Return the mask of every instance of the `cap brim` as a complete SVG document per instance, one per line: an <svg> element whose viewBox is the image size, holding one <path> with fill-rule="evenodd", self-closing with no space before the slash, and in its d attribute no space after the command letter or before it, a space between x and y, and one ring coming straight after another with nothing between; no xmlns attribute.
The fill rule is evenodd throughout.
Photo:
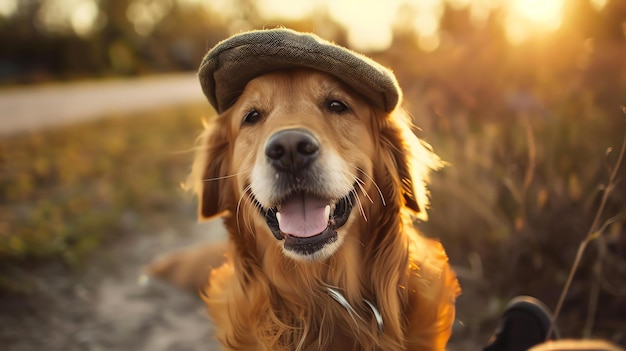
<svg viewBox="0 0 626 351"><path fill-rule="evenodd" d="M289 29L280 28L247 32L235 35L219 43L206 54L199 69L199 77L202 90L219 114L231 107L243 91L249 81L263 74L279 70L298 68L312 68L333 75L364 96L376 106L388 112L394 109L399 102L401 93L396 78L390 70L364 56L342 47L319 38L315 34L297 32Z"/></svg>

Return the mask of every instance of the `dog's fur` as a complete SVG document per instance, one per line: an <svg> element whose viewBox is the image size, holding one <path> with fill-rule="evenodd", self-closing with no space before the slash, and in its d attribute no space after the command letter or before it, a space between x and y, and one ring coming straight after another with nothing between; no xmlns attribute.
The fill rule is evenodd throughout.
<svg viewBox="0 0 626 351"><path fill-rule="evenodd" d="M200 217L223 216L229 239L226 264L212 271L204 297L216 326L216 335L226 349L249 350L443 350L449 337L454 317L454 301L460 290L440 242L422 237L414 227L416 218L424 219L427 202L426 184L428 172L439 167L440 161L411 131L409 120L401 110L386 113L370 104L361 96L331 76L313 70L299 69L268 73L250 81L236 103L207 125L190 180L199 197ZM294 191L302 191L333 203L351 193L354 206L346 223L337 230L336 240L309 253L290 250L273 235L263 213ZM268 140L277 132L290 129L304 131L320 142L317 156L307 168L291 170L301 176L288 175L272 166L266 152ZM351 307L345 308L328 294L329 286L341 293ZM370 301L381 313L384 325L381 332L373 313L364 300Z"/></svg>

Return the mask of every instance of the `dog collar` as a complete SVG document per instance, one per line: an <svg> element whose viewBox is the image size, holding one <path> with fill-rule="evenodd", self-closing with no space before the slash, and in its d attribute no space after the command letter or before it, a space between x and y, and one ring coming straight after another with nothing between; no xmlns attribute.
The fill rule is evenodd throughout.
<svg viewBox="0 0 626 351"><path fill-rule="evenodd" d="M297 32L289 29L279 28L275 29L251 31L235 35L219 43L206 54L201 63L198 74L203 92L217 112L221 113L233 105L249 81L259 76L273 71L298 68L310 68L333 75L356 91L364 96L376 106L388 112L392 111L399 103L401 96L401 91L395 76L389 69L362 55L322 39L313 34Z"/></svg>
<svg viewBox="0 0 626 351"><path fill-rule="evenodd" d="M327 291L330 296L338 303L348 311L348 312L354 321L355 316L360 319L363 320L356 312L346 299L340 291L334 288L327 287ZM372 311L377 324L379 333L382 334L383 332L383 325L384 327L382 316L378 309L376 308L374 304L366 299L361 299Z"/></svg>

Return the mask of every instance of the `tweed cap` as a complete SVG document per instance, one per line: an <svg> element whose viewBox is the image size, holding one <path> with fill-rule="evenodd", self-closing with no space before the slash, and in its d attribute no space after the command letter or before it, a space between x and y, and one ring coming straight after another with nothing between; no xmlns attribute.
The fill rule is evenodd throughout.
<svg viewBox="0 0 626 351"><path fill-rule="evenodd" d="M289 29L278 28L276 29L252 31L235 35L219 43L205 55L199 69L199 77L202 90L214 108L220 113L231 107L242 92L249 81L263 74L278 70L297 68L312 68L333 75L364 96L377 106L388 112L394 109L400 100L401 92L394 74L387 68L362 55L322 39L313 34L297 32Z"/></svg>

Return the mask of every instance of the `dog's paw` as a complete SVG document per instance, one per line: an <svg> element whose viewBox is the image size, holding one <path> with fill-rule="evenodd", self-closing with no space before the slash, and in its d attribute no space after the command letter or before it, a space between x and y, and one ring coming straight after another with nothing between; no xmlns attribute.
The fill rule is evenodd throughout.
<svg viewBox="0 0 626 351"><path fill-rule="evenodd" d="M226 242L220 242L190 247L163 254L157 257L144 268L144 273L140 278L140 284L148 284L150 280L156 278L164 281L183 289L196 291L204 289L209 283L208 279L211 270L220 266L225 262Z"/></svg>

